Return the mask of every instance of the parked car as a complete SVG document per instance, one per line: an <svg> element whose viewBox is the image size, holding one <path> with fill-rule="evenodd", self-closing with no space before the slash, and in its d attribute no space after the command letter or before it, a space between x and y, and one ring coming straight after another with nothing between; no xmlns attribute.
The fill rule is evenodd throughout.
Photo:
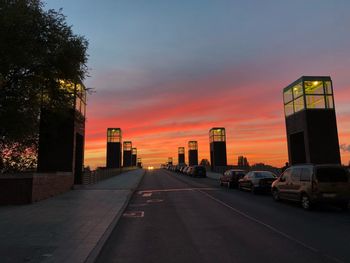
<svg viewBox="0 0 350 263"><path fill-rule="evenodd" d="M180 167L180 165L176 165L175 168L175 172L178 172L176 173L180 172L181 165Z"/></svg>
<svg viewBox="0 0 350 263"><path fill-rule="evenodd" d="M183 173L183 171L186 166L181 166L179 172L182 173Z"/></svg>
<svg viewBox="0 0 350 263"><path fill-rule="evenodd" d="M227 170L220 178L220 184L221 186L226 185L228 188L237 187L239 179L243 178L246 173L244 170L236 169L229 169L231 170Z"/></svg>
<svg viewBox="0 0 350 263"><path fill-rule="evenodd" d="M272 182L276 180L276 175L273 173L269 171L250 171L241 179L239 179L238 184L238 188L242 190L249 190L253 193L255 193L259 191L270 191L271 189Z"/></svg>
<svg viewBox="0 0 350 263"><path fill-rule="evenodd" d="M311 209L316 203L329 203L334 204L345 210L348 208L350 197L350 189L349 172L346 168L339 165L316 165L309 164L305 165L296 165L289 168L272 184L272 197L277 201L282 199L300 202L302 207L307 210Z"/></svg>
<svg viewBox="0 0 350 263"><path fill-rule="evenodd" d="M193 166L189 166L186 172L186 173L188 176L192 176L192 170L195 168Z"/></svg>
<svg viewBox="0 0 350 263"><path fill-rule="evenodd" d="M206 168L204 166L198 165L194 165L196 166L191 166L190 170L189 171L189 175L195 177L206 177Z"/></svg>
<svg viewBox="0 0 350 263"><path fill-rule="evenodd" d="M183 170L183 174L186 175L188 175L188 171L190 168L190 166L186 166Z"/></svg>

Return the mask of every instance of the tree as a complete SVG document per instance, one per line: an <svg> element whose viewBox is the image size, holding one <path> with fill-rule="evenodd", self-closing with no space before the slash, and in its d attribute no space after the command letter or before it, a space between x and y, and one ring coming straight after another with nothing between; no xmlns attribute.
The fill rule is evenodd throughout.
<svg viewBox="0 0 350 263"><path fill-rule="evenodd" d="M208 159L203 159L200 161L200 165L205 166L210 166L210 163Z"/></svg>
<svg viewBox="0 0 350 263"><path fill-rule="evenodd" d="M88 42L83 36L75 35L65 21L65 16L59 11L51 10L45 11L43 2L39 0L8 0L0 2L0 104L0 161L4 171L11 171L22 170L35 167L40 116L40 110L43 106L58 109L66 107L70 99L69 94L63 89L60 80L76 83L82 81L87 75L87 52Z"/></svg>

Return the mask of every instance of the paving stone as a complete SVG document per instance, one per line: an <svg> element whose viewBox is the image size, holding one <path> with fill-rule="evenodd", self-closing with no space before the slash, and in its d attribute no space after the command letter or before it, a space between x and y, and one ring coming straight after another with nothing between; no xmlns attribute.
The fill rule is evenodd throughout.
<svg viewBox="0 0 350 263"><path fill-rule="evenodd" d="M144 173L144 170L134 170L103 181L97 184L71 191L55 197L25 206L6 206L0 207L0 257L2 263L13 262L84 262L86 258L105 232L108 227L122 208L132 190L136 188Z"/></svg>

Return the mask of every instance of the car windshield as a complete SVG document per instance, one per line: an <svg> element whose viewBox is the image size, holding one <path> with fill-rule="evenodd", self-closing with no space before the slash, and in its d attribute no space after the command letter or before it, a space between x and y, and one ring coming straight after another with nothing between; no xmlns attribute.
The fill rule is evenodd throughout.
<svg viewBox="0 0 350 263"><path fill-rule="evenodd" d="M264 171L262 172L255 172L254 174L255 178L274 178L276 177L273 173L269 172L264 172Z"/></svg>
<svg viewBox="0 0 350 263"><path fill-rule="evenodd" d="M348 182L349 180L349 175L345 168L339 167L318 167L317 170L316 176L318 181L321 182Z"/></svg>

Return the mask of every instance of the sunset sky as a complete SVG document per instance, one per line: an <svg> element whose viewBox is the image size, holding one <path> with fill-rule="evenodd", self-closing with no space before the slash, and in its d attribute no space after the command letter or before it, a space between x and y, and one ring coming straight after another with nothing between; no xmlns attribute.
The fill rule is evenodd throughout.
<svg viewBox="0 0 350 263"><path fill-rule="evenodd" d="M251 164L261 162L281 166L288 160L282 93L283 88L303 75L322 75L331 76L334 85L335 101L342 161L345 165L350 161L350 154L350 0L331 1L327 0L247 0L102 0L49 0L45 8L62 8L75 33L83 35L89 40L89 59L90 77L85 80L86 86L96 90L88 99L85 150L85 164L92 167L105 166L106 144L106 128L119 126L123 132L123 139L132 141L145 165L158 165L165 162L170 155L177 163L177 148L185 145L187 161L187 141L197 139L199 147L199 159L209 158L209 128L217 126L225 126L227 134L227 151L229 164L236 164L238 155L245 155Z"/></svg>

